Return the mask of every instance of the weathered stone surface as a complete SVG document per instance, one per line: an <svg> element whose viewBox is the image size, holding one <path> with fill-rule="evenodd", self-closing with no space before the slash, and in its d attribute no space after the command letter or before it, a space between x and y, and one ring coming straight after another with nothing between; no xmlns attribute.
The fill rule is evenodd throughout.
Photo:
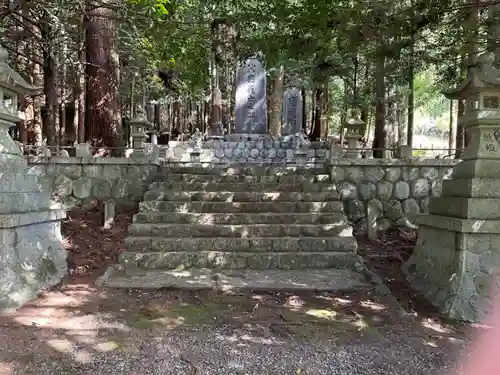
<svg viewBox="0 0 500 375"><path fill-rule="evenodd" d="M377 185L377 196L382 200L388 200L392 197L393 189L393 185L391 182L387 181L379 181Z"/></svg>
<svg viewBox="0 0 500 375"><path fill-rule="evenodd" d="M364 200L368 200L372 199L375 195L377 190L377 185L375 185L375 183L367 181L363 181L359 186L358 184L358 190L360 198Z"/></svg>
<svg viewBox="0 0 500 375"><path fill-rule="evenodd" d="M412 192L412 196L415 198L424 198L429 196L430 191L430 187L429 180L427 179L418 179L413 181L412 182L412 186L411 188Z"/></svg>
<svg viewBox="0 0 500 375"><path fill-rule="evenodd" d="M92 182L90 178L86 177L81 177L74 182L73 191L73 195L77 198L82 199L90 197L92 192Z"/></svg>
<svg viewBox="0 0 500 375"><path fill-rule="evenodd" d="M498 277L491 275L498 272L500 265L500 258L495 250L500 248L500 236L495 234L461 233L434 227L420 226L418 242L412 256L405 264L403 268L413 288L419 291L443 313L452 318L470 321L481 321L490 309L488 303L496 296L500 289L500 283ZM469 248L461 247L456 244L475 244L475 247Z"/></svg>
<svg viewBox="0 0 500 375"><path fill-rule="evenodd" d="M385 216L389 219L394 221L398 219L403 216L403 210L401 202L397 200L389 200L391 201L383 202L384 212L385 210Z"/></svg>
<svg viewBox="0 0 500 375"><path fill-rule="evenodd" d="M346 211L349 217L354 221L356 221L366 217L365 204L361 201L356 199L352 199L347 201L346 206Z"/></svg>
<svg viewBox="0 0 500 375"><path fill-rule="evenodd" d="M342 182L339 186L339 192L341 196L342 199L353 199L357 198L357 186L349 182L345 181L346 182Z"/></svg>
<svg viewBox="0 0 500 375"><path fill-rule="evenodd" d="M419 212L420 214L420 207L416 200L412 198L410 198L403 201L402 205L404 213L411 219L415 217Z"/></svg>
<svg viewBox="0 0 500 375"><path fill-rule="evenodd" d="M410 188L407 182L403 181L398 181L394 186L394 197L399 200L402 200L407 199L410 195Z"/></svg>
<svg viewBox="0 0 500 375"><path fill-rule="evenodd" d="M67 177L64 175L61 175L57 176L54 182L54 187L53 194L56 196L61 197L65 197L71 194L73 190L73 181L71 178Z"/></svg>
<svg viewBox="0 0 500 375"><path fill-rule="evenodd" d="M31 175L45 176L38 180L45 190L50 190L54 201L62 203L66 208L70 209L93 199L103 200L110 197L117 198L119 203L136 204L147 189L148 182L152 181L158 170L157 165L130 159L120 158L89 159L88 164L82 162L82 158L66 158L55 162L45 160L37 161L33 160L29 170Z"/></svg>

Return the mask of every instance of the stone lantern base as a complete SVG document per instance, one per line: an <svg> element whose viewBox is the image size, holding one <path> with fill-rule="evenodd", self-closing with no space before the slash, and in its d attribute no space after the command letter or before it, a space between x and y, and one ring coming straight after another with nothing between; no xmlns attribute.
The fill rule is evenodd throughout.
<svg viewBox="0 0 500 375"><path fill-rule="evenodd" d="M430 199L429 215L421 215L416 219L419 226L418 241L412 256L402 267L412 287L420 292L445 315L455 319L475 322L481 320L489 310L489 303L500 290L500 160L490 159L465 160L454 167L452 179L443 181L442 197Z"/></svg>
<svg viewBox="0 0 500 375"><path fill-rule="evenodd" d="M0 263L1 270L0 277L0 311L5 312L19 307L36 296L41 289L57 284L66 273L67 268L66 259L66 251L63 246L59 222L67 216L63 210L50 210L50 191L45 190L37 175L29 174L24 158L20 157L14 163L0 164L0 249L2 256ZM11 159L17 159L14 155L0 154ZM24 160L24 168L20 165Z"/></svg>

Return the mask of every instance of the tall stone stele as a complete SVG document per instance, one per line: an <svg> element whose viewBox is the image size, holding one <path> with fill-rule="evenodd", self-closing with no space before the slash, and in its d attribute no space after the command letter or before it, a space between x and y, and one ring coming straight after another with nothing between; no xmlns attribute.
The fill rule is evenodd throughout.
<svg viewBox="0 0 500 375"><path fill-rule="evenodd" d="M18 95L34 95L41 90L29 84L7 64L8 53L0 47L0 255L0 310L5 311L19 307L34 297L43 288L57 284L66 273L66 252L63 248L59 222L66 216L64 210L50 210L51 193L45 190L38 176L29 173L26 160L22 155L19 147L9 136L8 129L20 120L17 109Z"/></svg>
<svg viewBox="0 0 500 375"><path fill-rule="evenodd" d="M463 161L454 167L451 179L443 181L442 197L431 199L428 215L421 215L417 220L419 227L417 244L413 254L403 268L412 286L423 293L425 297L443 313L453 318L468 321L479 321L489 309L492 294L499 292L500 258L500 71L493 67L493 54L485 54L479 57L476 65L468 67L468 76L457 89L444 93L448 99L460 99L465 101L465 115L459 118L459 125L463 126L472 138L463 155Z"/></svg>

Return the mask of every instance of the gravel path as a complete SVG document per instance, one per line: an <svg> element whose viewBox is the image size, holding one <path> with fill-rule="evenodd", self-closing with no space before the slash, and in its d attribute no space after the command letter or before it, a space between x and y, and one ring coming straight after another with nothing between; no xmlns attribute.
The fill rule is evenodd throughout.
<svg viewBox="0 0 500 375"><path fill-rule="evenodd" d="M135 342L135 348L129 347L110 352L95 352L87 358L84 354L86 346L74 347L70 356L75 358L71 361L67 358L63 361L51 360L37 354L25 365L16 364L12 366L12 374L36 374L40 375L59 374L135 374L207 374L221 375L227 374L309 374L352 375L356 374L387 375L433 375L448 372L453 366L454 358L440 349L432 349L416 342L412 338L388 335L379 341L364 342L360 339L338 346L333 343L320 345L316 344L271 340L255 340L245 335L229 335L216 331L207 332L174 332L162 337L143 337L141 341Z"/></svg>
<svg viewBox="0 0 500 375"><path fill-rule="evenodd" d="M248 309L248 302L255 303L255 295L246 297L238 308L217 316L218 324L186 325L188 321L170 320L159 326L139 325L154 305L173 309L195 303L203 307L210 295L186 295L173 292L142 293L102 290L92 285L76 284L63 287L53 291L9 317L0 318L0 375L78 375L89 374L152 375L156 374L195 375L283 374L344 375L416 375L457 374L455 367L457 355L466 341L464 335L437 324L422 325L414 318L402 319L392 312L371 315L352 304L342 310L337 309L337 318L352 317L337 326L317 325L317 331L291 331L289 327L300 327L307 315L300 315L295 322L283 317L284 305L301 299L295 296L275 295ZM358 322L361 318L377 327L370 329L354 329L345 322ZM337 297L324 295L311 297L324 301L332 301ZM216 317L214 311L201 316L208 322ZM357 299L365 297L352 295Z"/></svg>

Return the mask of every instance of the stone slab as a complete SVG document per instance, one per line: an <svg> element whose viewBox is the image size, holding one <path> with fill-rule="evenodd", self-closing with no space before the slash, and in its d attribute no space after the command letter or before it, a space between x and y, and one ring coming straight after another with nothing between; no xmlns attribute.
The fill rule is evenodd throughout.
<svg viewBox="0 0 500 375"><path fill-rule="evenodd" d="M275 166L277 167L267 166L252 167L246 166L196 166L191 167L169 166L164 166L159 172L160 177L161 176L172 174L198 174L221 175L238 175L261 176L288 175L299 173L303 175L307 175L322 174L326 173L326 168L309 167L301 168L294 166Z"/></svg>
<svg viewBox="0 0 500 375"><path fill-rule="evenodd" d="M340 200L340 194L336 192L263 192L251 191L241 192L225 191L221 190L209 192L203 191L178 191L159 189L152 189L145 193L143 201L192 201L215 202L307 202L318 202L335 201Z"/></svg>
<svg viewBox="0 0 500 375"><path fill-rule="evenodd" d="M496 233L500 234L500 220L486 220L464 219L443 216L424 214L420 214L415 219L416 224L448 230L455 232L468 233Z"/></svg>
<svg viewBox="0 0 500 375"><path fill-rule="evenodd" d="M446 197L458 197L487 198L500 198L500 179L484 178L472 178L474 179L456 178L458 179L446 180L443 181L442 190L442 195Z"/></svg>
<svg viewBox="0 0 500 375"><path fill-rule="evenodd" d="M51 221L56 221L64 219L66 216L66 212L63 210L46 210L42 211L38 211L23 213L1 214L0 217L0 228L10 228L23 226Z"/></svg>
<svg viewBox="0 0 500 375"><path fill-rule="evenodd" d="M251 183L257 183L261 182L266 183L277 183L281 182L294 183L303 183L307 182L311 183L322 182L326 182L330 181L330 176L327 174L305 175L300 174L288 175L255 176L245 175L223 175L201 174L172 174L167 177L169 181L188 182L226 183L236 183L240 182Z"/></svg>
<svg viewBox="0 0 500 375"><path fill-rule="evenodd" d="M263 237L241 238L219 237L164 237L158 232L158 236L152 237L126 237L125 242L130 251L147 252L171 252L180 251L191 252L204 251L257 252L261 253L266 252L326 252L330 251L345 252L355 252L357 249L357 243L355 238L349 235L342 237Z"/></svg>
<svg viewBox="0 0 500 375"><path fill-rule="evenodd" d="M135 223L128 226L128 236L160 236L172 238L189 237L193 238L202 237L250 238L261 237L332 237L338 236L341 237L352 236L352 227L346 223L340 225L332 224L316 224L312 225L300 224L242 224L238 225L208 224L167 224L159 222L160 223L145 223L147 224Z"/></svg>
<svg viewBox="0 0 500 375"><path fill-rule="evenodd" d="M208 251L172 251L168 252L149 252L145 253L133 252L122 253L119 257L119 263L129 269L159 269L198 268L243 269L283 269L287 270L311 268L318 269L356 269L362 265L362 259L353 252L288 252L284 251L279 253L261 252Z"/></svg>
<svg viewBox="0 0 500 375"><path fill-rule="evenodd" d="M429 212L432 214L440 216L447 216L466 219L491 220L496 220L500 219L500 199L488 198L469 198L447 197L438 197L440 198L435 198L430 201Z"/></svg>
<svg viewBox="0 0 500 375"><path fill-rule="evenodd" d="M227 291L273 291L294 292L305 291L330 292L374 288L361 272L343 269L315 270L311 269L299 270L263 270L259 271L245 270L227 270L201 269L179 270L132 270L124 272L117 267L110 267L102 277L97 280L98 285L115 288L148 289L170 288L179 289L198 290L211 289Z"/></svg>
<svg viewBox="0 0 500 375"><path fill-rule="evenodd" d="M167 181L165 182L154 182L148 187L151 189L156 189L180 191L206 191L210 192L219 191L246 192L337 192L337 188L335 184L329 183L316 183L312 184L307 182L301 183L291 183L287 182L281 183L264 183L266 182L248 183L241 182L239 183L218 183L196 182L183 182Z"/></svg>
<svg viewBox="0 0 500 375"><path fill-rule="evenodd" d="M163 201L144 201L139 203L139 212L185 212L208 213L262 213L266 212L271 213L339 213L345 212L343 202L339 201L319 202L223 202Z"/></svg>
<svg viewBox="0 0 500 375"><path fill-rule="evenodd" d="M163 223L196 224L215 225L219 224L226 225L257 224L281 224L285 225L294 224L306 225L319 224L333 224L338 226L348 224L344 214L338 213L332 213L320 214L308 213L304 214L296 213L283 214L261 213L248 214L236 213L229 214L225 213L187 213L165 212L143 212L134 214L133 223Z"/></svg>
<svg viewBox="0 0 500 375"><path fill-rule="evenodd" d="M41 192L43 189L43 184L39 181L38 177L23 172L19 173L6 173L0 171L0 193L24 193Z"/></svg>

